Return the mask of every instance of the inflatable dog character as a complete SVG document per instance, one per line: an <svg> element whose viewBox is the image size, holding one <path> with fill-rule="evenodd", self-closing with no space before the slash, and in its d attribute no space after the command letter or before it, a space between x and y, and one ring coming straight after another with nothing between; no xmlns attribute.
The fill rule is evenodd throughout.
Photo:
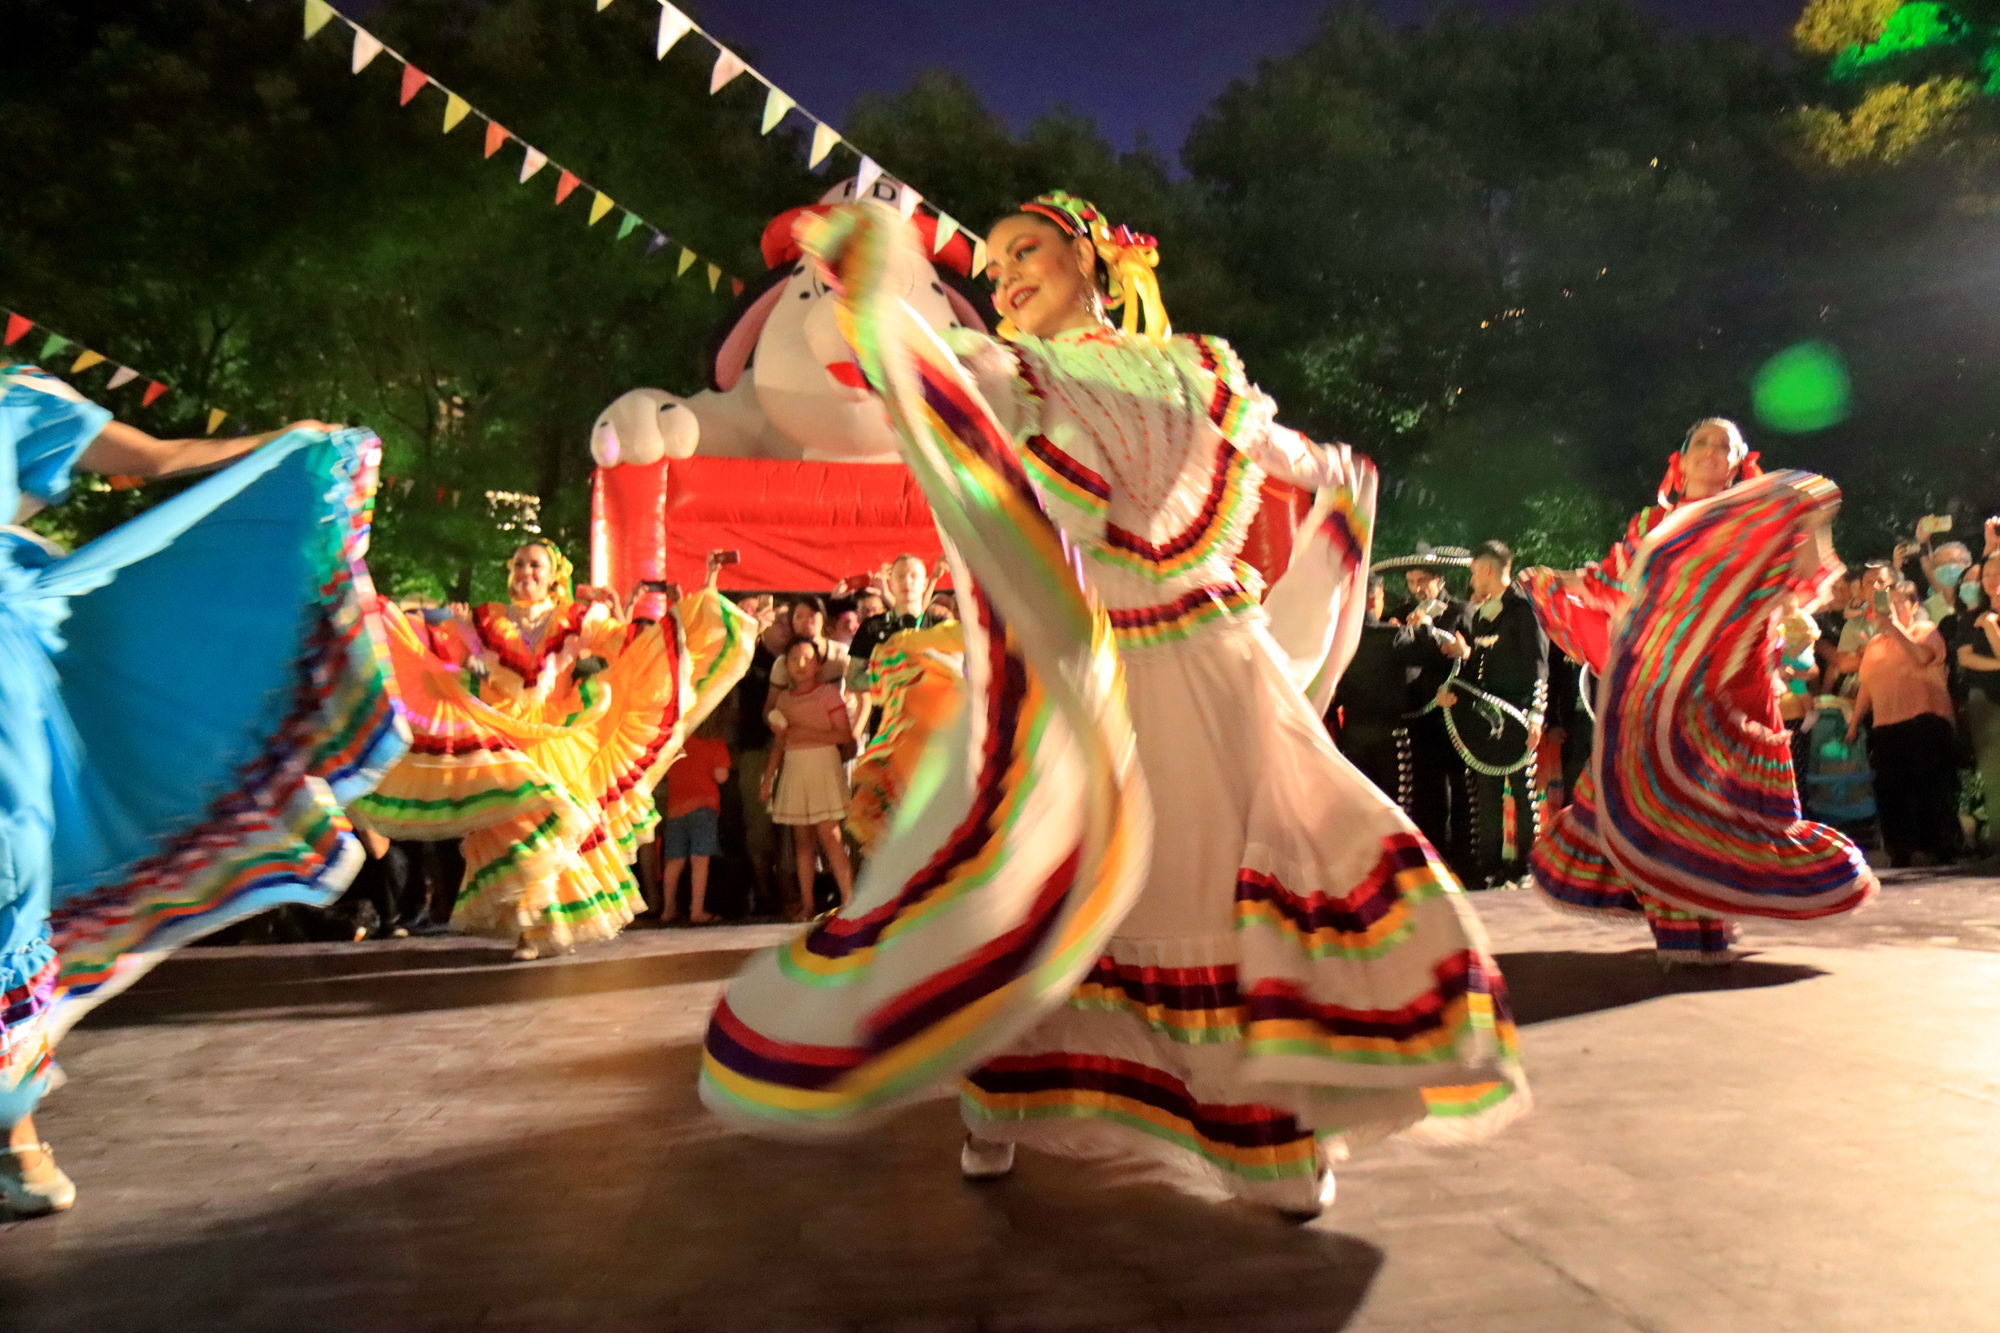
<svg viewBox="0 0 2000 1333"><path fill-rule="evenodd" d="M628 391L601 413L592 432L592 453L600 468L697 455L856 463L898 462L897 445L882 408L867 388L837 326L833 296L801 256L792 231L799 216L853 200L855 182L850 180L830 191L818 205L788 211L773 219L762 234L762 251L770 272L746 292L713 346L709 389L686 398L651 388ZM954 235L930 263L909 275L905 300L934 326L988 328L968 285L973 248L963 235ZM935 242L938 218L919 209L911 220L927 242ZM883 180L870 191L874 198L895 207L903 186Z"/></svg>

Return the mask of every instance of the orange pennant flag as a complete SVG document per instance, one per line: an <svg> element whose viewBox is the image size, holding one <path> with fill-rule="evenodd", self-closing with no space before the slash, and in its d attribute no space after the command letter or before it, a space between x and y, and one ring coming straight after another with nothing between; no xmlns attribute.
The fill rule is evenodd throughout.
<svg viewBox="0 0 2000 1333"><path fill-rule="evenodd" d="M223 409L210 408L205 433L212 436L226 418L227 414Z"/></svg>
<svg viewBox="0 0 2000 1333"><path fill-rule="evenodd" d="M87 349L77 357L70 367L70 374L80 373L102 362L106 359L103 354Z"/></svg>
<svg viewBox="0 0 2000 1333"><path fill-rule="evenodd" d="M142 396L142 406L150 406L162 396L169 391L169 387L158 381L154 380L149 382Z"/></svg>
<svg viewBox="0 0 2000 1333"><path fill-rule="evenodd" d="M489 158L495 154L509 136L507 131L498 122L488 121L486 130L483 156Z"/></svg>
<svg viewBox="0 0 2000 1333"><path fill-rule="evenodd" d="M580 183L579 178L572 172L567 169L563 169L560 174L555 195L555 201L557 205L561 205Z"/></svg>

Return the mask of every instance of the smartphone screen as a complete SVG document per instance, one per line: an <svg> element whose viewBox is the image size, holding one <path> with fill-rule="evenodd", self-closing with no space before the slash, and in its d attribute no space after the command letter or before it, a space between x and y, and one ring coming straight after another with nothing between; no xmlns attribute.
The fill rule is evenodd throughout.
<svg viewBox="0 0 2000 1333"><path fill-rule="evenodd" d="M719 565L732 565L740 562L740 552L735 550L715 551L714 558Z"/></svg>

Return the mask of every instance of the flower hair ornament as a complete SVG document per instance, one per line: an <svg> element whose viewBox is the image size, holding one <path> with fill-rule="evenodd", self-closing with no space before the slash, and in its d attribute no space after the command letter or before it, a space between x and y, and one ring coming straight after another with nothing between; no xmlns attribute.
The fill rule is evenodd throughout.
<svg viewBox="0 0 2000 1333"><path fill-rule="evenodd" d="M1680 445L1670 457L1665 475L1657 492L1657 499L1663 508L1671 509L1684 497L1685 483L1682 461L1686 451L1696 435L1706 427L1713 426L1723 429L1730 441L1729 456L1732 467L1731 485L1763 475L1759 453L1750 449L1738 425L1730 419L1719 417L1702 418L1688 428Z"/></svg>
<svg viewBox="0 0 2000 1333"><path fill-rule="evenodd" d="M1064 191L1055 189L1021 205L1018 211L1047 218L1070 236L1090 240L1107 273L1105 304L1108 309L1122 309L1122 330L1162 342L1173 335L1156 274L1159 258L1157 238L1109 223L1097 205ZM1007 339L1019 336L1011 321L1003 320L998 333Z"/></svg>

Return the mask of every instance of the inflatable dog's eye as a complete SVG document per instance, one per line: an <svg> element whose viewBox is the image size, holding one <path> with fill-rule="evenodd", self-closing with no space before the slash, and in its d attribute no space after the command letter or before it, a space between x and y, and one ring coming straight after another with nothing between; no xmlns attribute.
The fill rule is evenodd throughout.
<svg viewBox="0 0 2000 1333"><path fill-rule="evenodd" d="M662 414L675 409L681 405L679 403L669 402L661 406L659 410Z"/></svg>
<svg viewBox="0 0 2000 1333"><path fill-rule="evenodd" d="M934 281L931 285L934 292L940 295L945 295L945 290L941 282Z"/></svg>

